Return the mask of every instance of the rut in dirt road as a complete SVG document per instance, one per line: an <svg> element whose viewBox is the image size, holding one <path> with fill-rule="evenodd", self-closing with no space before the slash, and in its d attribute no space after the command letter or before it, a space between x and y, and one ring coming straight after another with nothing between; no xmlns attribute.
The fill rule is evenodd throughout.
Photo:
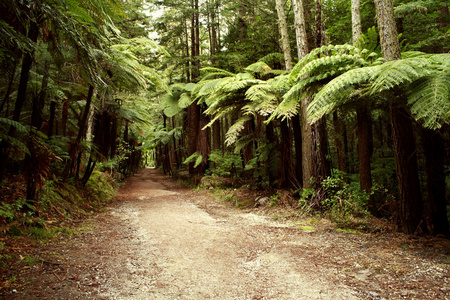
<svg viewBox="0 0 450 300"><path fill-rule="evenodd" d="M100 296L118 299L358 299L353 291L339 283L336 276L318 268L305 258L293 253L287 244L301 244L306 241L292 239L287 228L269 221L263 217L229 210L222 210L219 204L210 204L204 210L193 204L199 200L193 198L195 194L173 183L168 183L158 171L153 169L144 169L130 179L120 191L118 197L123 203L112 213L126 217L128 222L136 231L140 241L139 247L120 269L116 269L118 282L109 282Z"/></svg>

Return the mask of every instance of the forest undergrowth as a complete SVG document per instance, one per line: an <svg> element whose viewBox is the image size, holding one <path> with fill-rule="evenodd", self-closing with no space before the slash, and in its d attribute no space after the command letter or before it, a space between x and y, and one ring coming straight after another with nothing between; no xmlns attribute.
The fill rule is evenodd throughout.
<svg viewBox="0 0 450 300"><path fill-rule="evenodd" d="M220 176L214 173L198 178L191 176L185 172L179 172L174 175L179 182L191 186L194 190L207 191L211 196L224 205L269 216L275 220L298 223L311 229L319 226L323 229L342 231L352 233L373 233L392 232L398 229L395 223L395 201L385 203L384 210L380 213L383 217L374 217L369 211L367 206L368 198L375 194L384 192L380 187L376 187L370 196L353 184L347 183L341 174L326 179L323 183L324 190L308 189L278 189L262 183L258 184L251 179L240 176ZM323 193L322 201L311 206L311 199L318 193Z"/></svg>
<svg viewBox="0 0 450 300"><path fill-rule="evenodd" d="M40 191L39 201L34 202L26 201L26 183L23 176L10 176L0 187L0 272L5 273L11 265L21 261L25 264L32 258L22 257L18 254L16 247L26 247L38 243L43 243L62 236L72 236L81 230L78 225L87 217L100 211L115 197L118 186L117 182L106 172L95 171L84 187L80 181L70 180L66 182L60 182L55 179L46 180Z"/></svg>

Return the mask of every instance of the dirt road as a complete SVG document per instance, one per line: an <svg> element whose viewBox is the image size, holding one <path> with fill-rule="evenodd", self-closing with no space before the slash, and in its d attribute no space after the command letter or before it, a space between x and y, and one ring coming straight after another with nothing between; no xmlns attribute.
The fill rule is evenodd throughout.
<svg viewBox="0 0 450 300"><path fill-rule="evenodd" d="M41 250L42 265L37 267L30 284L8 291L7 298L30 299L262 299L450 299L448 253L441 252L421 258L415 252L397 245L391 246L384 236L379 237L332 232L318 232L298 229L298 225L276 222L264 216L225 207L168 179L153 169L144 169L134 176L120 189L118 200L108 211L91 221L90 229L60 246L50 245Z"/></svg>

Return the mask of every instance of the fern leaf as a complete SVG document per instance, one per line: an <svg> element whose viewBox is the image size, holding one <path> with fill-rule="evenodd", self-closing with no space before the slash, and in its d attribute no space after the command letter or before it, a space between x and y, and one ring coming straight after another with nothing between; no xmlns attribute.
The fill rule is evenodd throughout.
<svg viewBox="0 0 450 300"><path fill-rule="evenodd" d="M16 131L23 133L28 133L28 131L27 127L26 127L20 123L16 121L6 118L0 117L0 123L2 123L6 125L6 126L13 127L17 130Z"/></svg>
<svg viewBox="0 0 450 300"><path fill-rule="evenodd" d="M327 114L340 105L345 104L345 100L341 98L351 89L356 86L357 87L368 82L372 78L373 74L380 66L373 66L371 67L367 67L351 70L333 79L327 84L314 96L313 100L309 105L307 109L308 118L311 123L313 123L320 119L323 115Z"/></svg>
<svg viewBox="0 0 450 300"><path fill-rule="evenodd" d="M246 115L241 117L229 128L229 129L226 134L226 138L225 143L229 146L230 146L236 142L241 132L244 128L245 122L246 122L252 119L251 116Z"/></svg>
<svg viewBox="0 0 450 300"><path fill-rule="evenodd" d="M406 59L396 60L387 62L377 68L377 73L373 75L375 79L371 86L371 93L374 94L396 87L408 84L424 76L430 75L429 62L428 60L421 58L410 58Z"/></svg>
<svg viewBox="0 0 450 300"><path fill-rule="evenodd" d="M438 129L442 126L442 122L449 123L450 119L449 117L450 109L450 74L444 74L440 75L424 77L413 83L413 87L408 97L408 104L411 105L411 112L417 120L423 120L423 126L432 129Z"/></svg>

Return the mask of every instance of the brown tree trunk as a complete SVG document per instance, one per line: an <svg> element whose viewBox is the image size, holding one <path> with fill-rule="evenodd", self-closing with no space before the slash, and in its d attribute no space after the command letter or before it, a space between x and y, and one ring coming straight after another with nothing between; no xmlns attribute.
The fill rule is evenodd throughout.
<svg viewBox="0 0 450 300"><path fill-rule="evenodd" d="M421 131L422 143L426 160L425 165L425 169L427 176L426 187L427 195L425 203L425 212L429 230L433 234L449 235L449 225L447 217L447 208L445 176L445 164L444 164L446 153L444 139L441 132L424 129Z"/></svg>
<svg viewBox="0 0 450 300"><path fill-rule="evenodd" d="M391 102L390 109L392 128L399 192L398 210L399 224L401 229L406 233L412 234L418 229L422 215L423 205L419 179L415 143L412 124L408 114L404 109L399 107L396 103ZM401 55L400 50L394 15L393 0L375 0L375 4L380 35L380 40L383 56L387 61L401 59ZM398 96L402 99L401 92Z"/></svg>
<svg viewBox="0 0 450 300"><path fill-rule="evenodd" d="M85 135L85 131L87 126L87 122L89 114L91 107L92 97L93 99L94 86L90 85L88 90L88 94L86 100L86 104L84 110L83 115L80 122L79 129L76 140L71 144L69 151L69 159L64 171L63 175L64 177L64 181L72 174L72 170L75 164L77 155L80 153L80 144L82 139Z"/></svg>
<svg viewBox="0 0 450 300"><path fill-rule="evenodd" d="M346 172L345 163L345 154L343 144L344 135L344 131L342 127L342 122L338 117L337 111L333 112L333 118L332 123L335 133L334 142L336 149L338 161L338 169L342 172Z"/></svg>
<svg viewBox="0 0 450 300"><path fill-rule="evenodd" d="M311 180L314 176L314 167L312 139L312 129L307 120L307 113L306 111L307 107L311 101L311 97L307 96L302 99L300 104L301 108L301 118L302 140L302 161L303 183L303 188L312 188ZM296 38L298 57L300 61L308 52L308 41L306 31L306 24L303 6L304 4L302 0L292 0L294 11Z"/></svg>
<svg viewBox="0 0 450 300"><path fill-rule="evenodd" d="M302 132L300 124L300 118L298 114L296 114L291 120L293 129L295 150L295 176L298 183L301 187L303 185L303 181L302 160Z"/></svg>
<svg viewBox="0 0 450 300"><path fill-rule="evenodd" d="M318 121L312 125L313 139L315 158L315 169L314 174L318 183L330 176L331 176L331 165L329 160L327 159L329 146L328 142L326 122L326 115ZM322 9L320 0L315 0L315 47L322 47L323 34L323 30L321 14Z"/></svg>
<svg viewBox="0 0 450 300"><path fill-rule="evenodd" d="M360 174L360 188L370 195L372 187L371 167L370 160L370 138L371 132L370 128L371 124L371 118L366 107L361 105L357 109L357 117L358 139L359 168ZM374 197L369 196L369 200L368 207L370 212L374 215L378 215L377 205L374 201Z"/></svg>
<svg viewBox="0 0 450 300"><path fill-rule="evenodd" d="M420 183L418 175L418 169L413 129L409 115L405 110L392 103L390 105L391 118L397 173L399 193L398 210L399 222L400 228L406 233L412 234L416 232L420 223L422 217L423 207L422 196L420 188Z"/></svg>

